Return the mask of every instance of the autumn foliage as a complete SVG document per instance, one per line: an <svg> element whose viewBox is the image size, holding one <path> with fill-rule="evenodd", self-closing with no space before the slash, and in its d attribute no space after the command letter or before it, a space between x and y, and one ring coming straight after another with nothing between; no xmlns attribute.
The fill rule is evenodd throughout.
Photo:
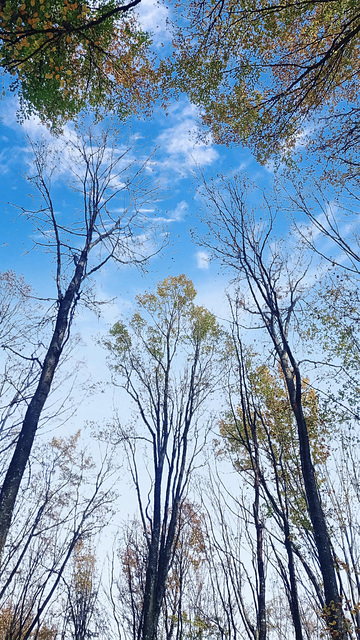
<svg viewBox="0 0 360 640"><path fill-rule="evenodd" d="M147 110L155 97L154 83L156 76L154 62L150 53L150 39L138 26L131 9L140 0L119 6L114 2L70 2L66 0L29 0L19 3L14 0L8 0L2 4L0 12L0 65L13 76L12 89L19 92L22 116L36 111L44 120L55 125L72 118L85 108L91 107L100 112L102 107L117 113L120 118L139 109Z"/></svg>

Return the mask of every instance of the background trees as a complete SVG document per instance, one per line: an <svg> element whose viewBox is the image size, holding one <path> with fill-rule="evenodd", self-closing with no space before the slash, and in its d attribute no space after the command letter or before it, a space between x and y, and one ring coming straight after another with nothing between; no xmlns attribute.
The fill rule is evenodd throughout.
<svg viewBox="0 0 360 640"><path fill-rule="evenodd" d="M311 416L306 416L304 403L305 393L301 368L291 343L296 311L303 294L307 268L284 259L281 244L273 240L272 233L275 218L270 205L264 222L246 207L246 191L236 176L234 180L226 179L220 180L221 190L213 183L205 186L206 201L210 212L208 219L209 229L208 244L223 263L237 271L240 285L246 290L238 294L234 304L245 309L256 318L267 334L286 385L289 404L296 423L302 477L305 489L307 507L312 526L324 587L325 602L324 615L335 636L346 638L348 634L348 626L342 610L342 597L335 570L335 559L329 533L329 525L326 521L326 513L319 490L319 479L316 473L310 443ZM252 434L255 467L254 471L258 470L256 440ZM256 413L247 420L252 426L256 417Z"/></svg>
<svg viewBox="0 0 360 640"><path fill-rule="evenodd" d="M81 448L78 434L65 439L56 437L48 444L37 447L33 454L33 473L27 485L22 487L18 499L18 509L14 516L1 564L0 610L2 614L6 638L22 639L41 637L47 629L50 637L55 637L63 629L66 616L67 585L71 579L71 559L73 554L79 559L79 549L97 541L99 534L110 516L115 495L112 490L110 461L106 459L96 468L94 460ZM80 570L86 573L86 557ZM74 605L76 593L72 592Z"/></svg>
<svg viewBox="0 0 360 640"><path fill-rule="evenodd" d="M34 148L36 173L33 179L33 183L40 197L40 208L32 213L41 239L38 243L54 252L56 274L55 278L57 291L48 346L43 355L37 354L36 361L39 377L27 405L19 432L15 434L15 447L5 452L8 460L0 495L0 549L3 550L9 530L18 492L31 451L43 409L50 392L54 376L64 348L69 338L70 330L76 307L84 291L84 283L111 259L123 264L129 263L140 264L147 258L136 238L136 231L142 223L138 214L138 199L143 203L149 195L147 188L142 181L141 169L136 166L120 166L126 155L126 151L119 153L108 147L108 135L96 140L91 134L87 139L75 138L69 145L76 163L73 172L76 187L80 192L82 200L82 216L79 221L76 216L68 224L60 222L52 199L51 182L54 177L55 168L42 146ZM113 214L111 209L118 194L123 195L121 212ZM59 157L55 157L52 161L61 167Z"/></svg>

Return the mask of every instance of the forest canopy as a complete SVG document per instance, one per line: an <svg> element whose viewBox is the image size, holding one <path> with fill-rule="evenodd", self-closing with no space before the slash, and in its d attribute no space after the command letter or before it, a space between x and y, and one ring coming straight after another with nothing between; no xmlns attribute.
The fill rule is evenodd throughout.
<svg viewBox="0 0 360 640"><path fill-rule="evenodd" d="M0 63L4 76L0 164L3 191L0 281L0 640L360 640L360 493L359 474L360 366L358 89L360 13L354 1L181 0L173 2L151 0L75 2L65 0L0 1Z"/></svg>
<svg viewBox="0 0 360 640"><path fill-rule="evenodd" d="M22 116L36 113L53 125L74 118L86 107L115 112L121 118L142 108L146 111L154 99L156 74L153 57L150 51L150 38L140 27L132 10L141 0L121 3L109 2L70 2L66 0L26 0L22 3L8 0L2 3L0 14L0 66L13 77L10 88L19 94Z"/></svg>
<svg viewBox="0 0 360 640"><path fill-rule="evenodd" d="M177 33L179 84L200 108L206 125L210 128L216 140L222 143L243 142L250 145L260 159L265 160L275 153L286 155L304 134L323 157L341 159L348 163L357 162L359 134L359 77L360 15L358 3L351 0L300 1L279 3L265 0L213 2L209 0L196 0L188 3L187 22Z"/></svg>

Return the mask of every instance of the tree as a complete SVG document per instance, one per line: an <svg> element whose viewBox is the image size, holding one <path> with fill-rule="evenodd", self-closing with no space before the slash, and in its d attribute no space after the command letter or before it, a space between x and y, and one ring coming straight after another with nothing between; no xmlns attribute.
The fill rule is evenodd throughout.
<svg viewBox="0 0 360 640"><path fill-rule="evenodd" d="M155 85L156 72L149 48L151 39L139 28L132 11L142 0L133 0L121 4L105 0L100 2L91 1L86 3L64 0L53 2L49 0L4 0L0 5L0 66L14 77L11 89L19 91L21 116L37 112L43 120L58 126L66 120L73 118L88 105L95 108L115 111L121 118L139 108L149 108L156 94Z"/></svg>
<svg viewBox="0 0 360 640"><path fill-rule="evenodd" d="M109 459L105 457L97 470L89 454L79 448L79 432L68 438L55 438L48 444L35 447L32 458L32 474L26 486L22 486L18 501L18 506L3 555L1 568L0 611L7 612L6 618L10 637L23 639L41 637L44 624L50 625L53 635L61 629L64 612L58 605L67 594L63 587L68 583L72 557L82 544L90 544L102 530L108 519L114 495L109 479L112 472Z"/></svg>
<svg viewBox="0 0 360 640"><path fill-rule="evenodd" d="M335 561L324 510L320 495L309 439L309 425L304 408L304 398L303 377L291 343L291 333L295 311L301 299L303 281L306 274L306 269L294 268L287 263L281 252L279 244L270 242L275 217L267 202L266 226L258 221L246 205L246 190L240 179L236 177L232 180L223 178L221 182L222 189L212 183L205 185L205 191L209 212L208 221L210 232L205 242L222 262L233 269L246 286L248 295L239 293L236 302L237 306L246 308L259 319L268 336L284 377L289 401L297 427L302 475L306 493L307 507L313 530L318 558L324 585L325 602L324 613L332 637L347 639L348 628L342 609L342 604L334 565Z"/></svg>
<svg viewBox="0 0 360 640"><path fill-rule="evenodd" d="M254 555L256 559L256 586L254 595L256 614L256 626L251 623L243 606L242 613L242 618L249 634L256 640L266 640L267 634L266 599L266 575L264 555L264 520L261 513L261 497L260 492L261 486L260 450L258 436L258 418L257 409L252 406L250 396L246 382L246 371L241 342L236 335L236 329L233 333L233 344L235 355L237 378L237 389L240 396L239 400L240 404L237 412L234 406L230 391L230 425L223 421L221 427L223 437L233 444L241 444L245 448L247 455L247 466L253 487L253 497L252 508L247 516L248 521L253 519L256 541ZM232 579L232 588L236 585L237 581L230 569L229 573ZM240 594L239 601L242 605L242 595Z"/></svg>
<svg viewBox="0 0 360 640"><path fill-rule="evenodd" d="M265 581L262 564L264 554L262 540L264 534L273 553L268 553L268 565L274 564L279 573L288 600L296 639L302 640L304 619L301 613L299 591L303 585L300 577L302 569L314 590L313 598L320 610L324 604L321 593L321 581L316 564L311 570L304 558L310 556L315 545L306 511L306 496L298 453L299 445L295 420L287 395L285 381L280 368L270 371L266 364L259 364L259 357L252 350L245 347L241 338L241 309L234 307L233 312L233 327L232 336L234 347L233 383L229 387L229 410L219 425L223 440L219 443L220 450L225 449L242 481L242 498L233 499L239 505L238 510L248 530L253 517L257 540L256 553L258 564L258 590ZM324 481L324 473L320 467L329 456L328 429L320 418L317 398L314 390L303 380L303 406L307 421L310 446L319 485ZM246 506L245 499L251 500L247 486L254 487L254 499L252 505ZM261 611L261 598L258 597L258 619ZM281 545L285 547L285 559L282 554ZM265 583L263 589L265 596Z"/></svg>
<svg viewBox="0 0 360 640"><path fill-rule="evenodd" d="M18 620L16 620L16 616L11 606L3 608L0 612L0 636L1 640L22 640L26 632L27 628L20 624ZM55 640L56 636L56 630L48 625L44 624L38 630L34 637L44 640Z"/></svg>
<svg viewBox="0 0 360 640"><path fill-rule="evenodd" d="M76 308L81 297L86 298L85 283L111 259L120 264L143 264L147 257L136 233L149 223L143 221L138 211L139 204L147 201L151 191L143 180L142 167L130 162L126 167L126 151L118 153L109 144L109 136L105 134L96 138L90 133L88 137L74 139L67 144L74 163L74 186L79 190L83 203L83 219L72 218L67 227L63 219L59 220L51 189L56 167L61 171L61 162L59 156L51 158L41 145L34 147L34 159L36 172L32 182L40 198L39 210L30 213L41 239L37 244L55 253L56 285L56 296L53 309L53 324L47 348L41 361L39 353L36 359L39 375L34 391L28 399L20 430L16 438L16 446L6 452L8 457L7 467L0 494L0 552L2 552L8 535L19 489L31 452L41 416L52 386L55 373L68 340ZM112 213L111 208L115 203L117 197L121 197L121 213Z"/></svg>
<svg viewBox="0 0 360 640"><path fill-rule="evenodd" d="M166 582L176 549L179 532L179 520L195 458L203 444L205 434L200 431L202 412L206 400L212 392L219 372L216 363L216 344L221 338L221 331L213 315L205 309L194 304L195 290L191 281L183 275L166 279L157 286L156 292L137 296L138 310L133 316L128 329L121 321L114 325L108 345L114 357L113 366L115 374L122 379L121 385L133 401L144 431L128 432L121 426L119 435L127 446L131 471L137 494L141 521L146 542L145 578L139 626L136 633L139 640L154 640L157 636L157 628L166 590ZM137 450L141 441L146 445L141 458L149 460L150 486L142 488L137 459Z"/></svg>
<svg viewBox="0 0 360 640"><path fill-rule="evenodd" d="M285 155L309 128L314 132L312 143L326 158L341 159L353 166L358 165L359 117L358 83L360 31L360 14L357 3L350 0L343 2L329 0L274 3L263 0L254 2L227 0L216 2L209 0L195 0L188 3L187 22L184 27L185 7L181 5L181 26L178 33L178 46L179 84L189 93L190 99L202 109L203 119L219 142L239 141L249 143L260 159L265 160L275 152Z"/></svg>
<svg viewBox="0 0 360 640"><path fill-rule="evenodd" d="M94 624L95 611L98 597L98 588L96 584L96 577L95 572L96 560L95 556L90 549L85 546L81 538L76 545L72 556L73 574L71 580L67 585L67 602L65 620L65 635L66 633L66 628L70 628L70 637L74 640L87 640L97 633L93 630Z"/></svg>
<svg viewBox="0 0 360 640"><path fill-rule="evenodd" d="M39 322L41 315L41 310L32 298L31 288L26 283L23 277L17 275L11 271L0 272L0 338L1 354L0 361L1 365L0 380L0 441L1 445L0 462L0 475L3 471L4 453L12 445L20 416L20 408L27 400L32 391L38 377L38 367L34 355L37 349ZM24 344L28 345L26 360L22 356L22 351Z"/></svg>
<svg viewBox="0 0 360 640"><path fill-rule="evenodd" d="M217 638L216 629L213 616L212 598L208 588L207 573L208 569L205 557L204 523L204 515L199 505L195 505L186 500L182 506L177 526L176 542L173 559L167 578L164 598L160 614L156 639L175 640L182 638ZM117 556L120 564L120 569L111 585L111 598L114 616L117 622L119 636L128 635L135 640L138 636L145 585L147 554L147 545L140 520L133 520L124 530ZM116 572L114 557L111 572L114 577Z"/></svg>

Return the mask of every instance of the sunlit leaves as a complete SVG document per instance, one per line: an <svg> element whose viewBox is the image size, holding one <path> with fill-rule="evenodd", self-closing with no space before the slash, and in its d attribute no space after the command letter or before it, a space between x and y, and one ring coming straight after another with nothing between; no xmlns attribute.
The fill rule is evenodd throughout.
<svg viewBox="0 0 360 640"><path fill-rule="evenodd" d="M280 152L284 157L296 143L300 134L312 119L320 115L325 117L324 127L317 127L316 145L324 151L325 140L329 143L328 154L335 154L341 150L344 154L355 153L358 142L358 84L360 41L360 13L354 0L315 2L288 2L277 4L264 0L234 2L230 0L215 4L210 0L194 0L188 4L188 24L179 28L177 42L178 84L189 93L192 100L201 107L205 123L210 127L216 140L223 142L246 141L255 149L260 159L265 160L271 153Z"/></svg>
<svg viewBox="0 0 360 640"><path fill-rule="evenodd" d="M235 411L228 413L220 423L220 432L223 438L222 443L218 443L218 450L223 455L230 455L233 464L239 473L251 477L253 473L254 455L258 456L262 476L265 482L274 482L285 499L291 498L290 512L293 524L307 529L311 527L307 514L306 502L299 457L299 445L297 427L289 400L283 376L281 370L272 371L265 365L256 365L255 358L247 358L247 392L251 398L251 406L244 412L244 405L239 404ZM326 427L320 416L317 395L307 382L303 380L302 404L306 420L312 456L317 470L317 479L319 486L323 481L323 466L329 455L329 435ZM273 506L268 503L267 517L273 516Z"/></svg>
<svg viewBox="0 0 360 640"><path fill-rule="evenodd" d="M154 83L156 76L150 50L150 39L138 26L131 11L120 11L116 2L108 1L83 3L66 0L29 0L19 3L14 0L7 0L0 12L0 65L15 77L11 88L19 92L22 116L36 111L44 120L51 121L54 126L76 115L88 105L99 112L102 108L114 111L121 117L132 111L149 109L156 94Z"/></svg>

